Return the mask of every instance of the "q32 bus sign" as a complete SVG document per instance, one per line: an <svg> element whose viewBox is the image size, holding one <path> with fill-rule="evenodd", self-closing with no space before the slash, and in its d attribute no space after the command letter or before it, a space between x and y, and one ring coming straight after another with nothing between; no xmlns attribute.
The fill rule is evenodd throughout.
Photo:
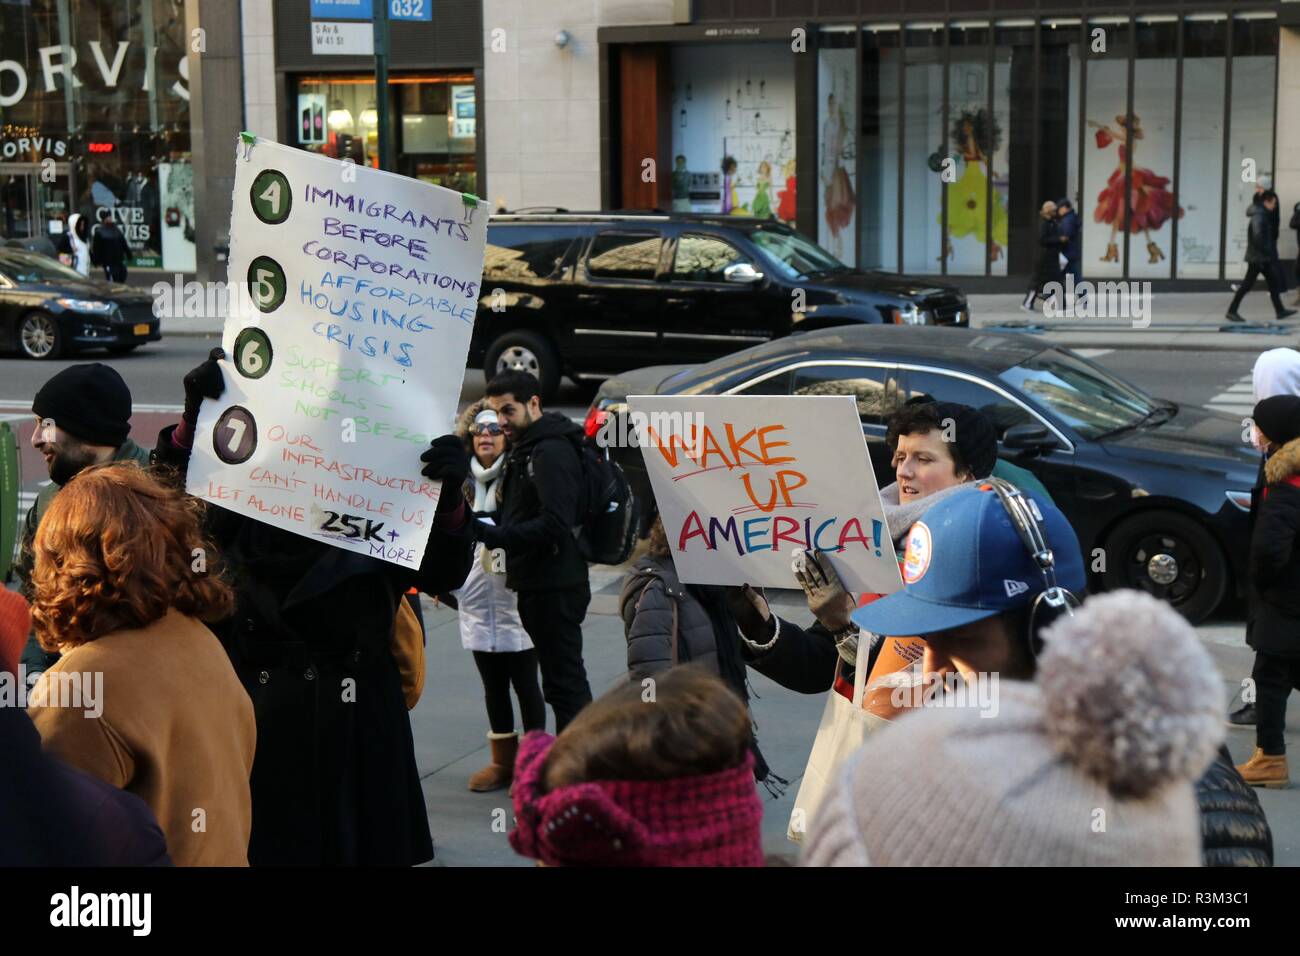
<svg viewBox="0 0 1300 956"><path fill-rule="evenodd" d="M310 16L315 20L363 20L368 21L373 19L373 0L311 0ZM388 15L390 20L431 22L433 0L378 0L388 4Z"/></svg>

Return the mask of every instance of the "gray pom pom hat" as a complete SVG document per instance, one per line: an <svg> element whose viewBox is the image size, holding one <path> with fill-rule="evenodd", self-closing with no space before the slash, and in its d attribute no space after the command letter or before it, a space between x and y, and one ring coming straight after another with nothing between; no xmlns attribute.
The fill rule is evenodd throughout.
<svg viewBox="0 0 1300 956"><path fill-rule="evenodd" d="M872 737L839 771L820 804L800 863L815 866L1200 866L1200 821L1194 786L1222 740L1222 680L1191 626L1165 603L1133 590L1091 597L1073 617L1060 620L1045 633L1045 647L1034 682L999 681L996 712L969 707L931 707L912 713Z"/></svg>

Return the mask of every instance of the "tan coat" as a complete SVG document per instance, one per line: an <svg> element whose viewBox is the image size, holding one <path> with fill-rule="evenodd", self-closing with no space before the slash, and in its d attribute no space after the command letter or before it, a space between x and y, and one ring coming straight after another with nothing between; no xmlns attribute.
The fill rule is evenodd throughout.
<svg viewBox="0 0 1300 956"><path fill-rule="evenodd" d="M172 609L163 618L144 628L118 631L68 651L38 681L29 698L29 712L48 752L111 784L139 796L151 807L165 835L171 858L176 865L246 866L251 822L250 776L256 740L253 706L218 639L202 622Z"/></svg>

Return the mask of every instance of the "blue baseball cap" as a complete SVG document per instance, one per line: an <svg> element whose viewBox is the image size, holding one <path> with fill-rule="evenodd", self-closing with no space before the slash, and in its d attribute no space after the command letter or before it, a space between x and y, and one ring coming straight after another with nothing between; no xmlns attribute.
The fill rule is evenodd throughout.
<svg viewBox="0 0 1300 956"><path fill-rule="evenodd" d="M885 636L919 636L955 628L1029 605L1045 588L1041 571L996 493L989 485L977 485L969 491L947 497L930 507L908 532L903 565L904 588L857 609L851 618L861 629ZM1063 514L1055 507L1030 494L1022 493L1037 517L1053 556L1057 584L1081 597L1087 582L1077 536Z"/></svg>

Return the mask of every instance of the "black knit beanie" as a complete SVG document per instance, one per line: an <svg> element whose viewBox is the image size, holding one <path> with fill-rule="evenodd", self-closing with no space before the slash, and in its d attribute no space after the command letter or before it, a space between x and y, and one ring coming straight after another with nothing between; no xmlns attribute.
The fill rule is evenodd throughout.
<svg viewBox="0 0 1300 956"><path fill-rule="evenodd" d="M102 363L72 365L55 375L37 392L32 405L33 412L37 417L53 419L57 427L88 444L117 447L125 441L130 431L129 421L132 414L132 399L127 385L115 369Z"/></svg>
<svg viewBox="0 0 1300 956"><path fill-rule="evenodd" d="M1290 395L1278 395L1262 400L1256 404L1252 417L1257 428L1267 439L1278 445L1284 445L1300 436L1300 396Z"/></svg>

